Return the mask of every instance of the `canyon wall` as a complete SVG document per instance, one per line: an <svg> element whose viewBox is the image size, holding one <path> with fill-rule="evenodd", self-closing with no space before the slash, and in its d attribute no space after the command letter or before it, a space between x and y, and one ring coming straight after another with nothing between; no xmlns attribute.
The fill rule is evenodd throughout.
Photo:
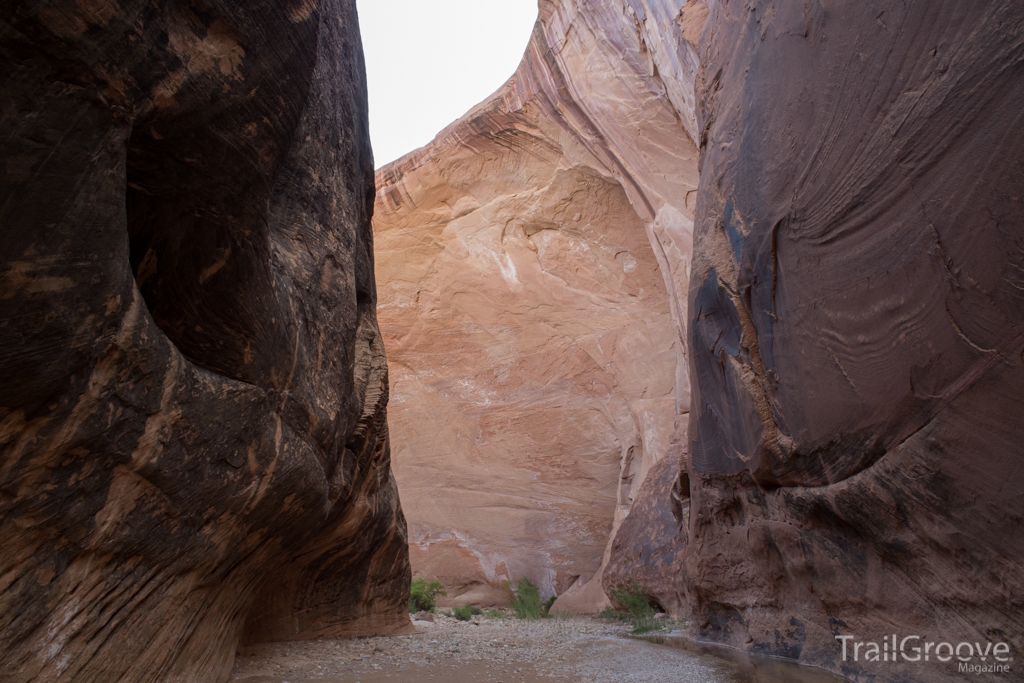
<svg viewBox="0 0 1024 683"><path fill-rule="evenodd" d="M386 422L387 370L377 327L371 229L373 166L368 137L365 81L354 1L183 3L113 0L97 2L5 2L0 10L0 225L0 632L0 668L4 681L226 681L238 641L395 632L410 625L405 609L409 577L406 529L390 468Z"/></svg>
<svg viewBox="0 0 1024 683"><path fill-rule="evenodd" d="M688 616L695 636L828 668L862 680L953 680L957 664L842 662L838 635L878 641L893 633L949 642L1021 642L1024 403L1018 390L1024 371L1024 210L1020 112L1024 110L1024 9L1010 1L882 3L678 2L546 0L522 67L503 89L420 151L379 171L376 230L382 251L382 325L395 370L397 470L413 509L413 562L417 569L455 583L466 599L494 595L495 577L533 571L551 593L579 574L554 607L584 611L606 603L605 591L636 581L666 609ZM636 251L642 225L665 289L645 302L625 298L636 275L611 265L621 249L647 274L651 257ZM674 406L649 413L656 421L644 428L632 404L674 374ZM642 342L609 350L588 341L644 320ZM572 344L602 369L608 394L597 399ZM671 354L654 328L665 320L663 297L673 321ZM583 414L595 401L605 407L600 429ZM632 445L613 483L614 456ZM572 535L582 527L585 543L572 555ZM586 462L591 478L564 468Z"/></svg>
<svg viewBox="0 0 1024 683"><path fill-rule="evenodd" d="M797 2L715 2L702 46L699 91L702 153L690 305L693 386L690 537L680 563L696 631L715 640L837 669L860 680L962 680L956 663L842 663L836 635L876 641L894 633L939 642L1009 642L1018 653L1024 644L1024 394L1024 139L1019 132L1024 103L1024 8L1017 2Z"/></svg>
<svg viewBox="0 0 1024 683"><path fill-rule="evenodd" d="M684 18L681 3L545 2L521 67L499 92L441 133L430 145L378 171L375 228L381 324L393 377L391 425L396 471L410 519L411 558L416 573L445 582L453 603L500 604L507 601L506 580L529 576L547 595L562 595L556 609L595 611L606 605L601 569L610 559L610 542L652 467L669 457L677 474L689 401L684 322L697 174L692 84L696 71L695 41L707 9L699 3Z"/></svg>

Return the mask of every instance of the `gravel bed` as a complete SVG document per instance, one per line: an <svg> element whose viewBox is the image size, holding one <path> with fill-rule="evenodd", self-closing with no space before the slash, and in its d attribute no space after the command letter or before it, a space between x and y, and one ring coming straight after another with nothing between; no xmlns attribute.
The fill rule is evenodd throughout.
<svg viewBox="0 0 1024 683"><path fill-rule="evenodd" d="M338 641L276 643L258 646L237 660L232 681L239 683L303 683L309 681L373 683L377 681L437 681L476 680L506 683L650 683L667 681L693 683L729 683L734 679L713 662L670 648L628 638L629 625L589 618L546 619L535 621L478 616L466 623L438 613L433 622L415 621L419 634Z"/></svg>

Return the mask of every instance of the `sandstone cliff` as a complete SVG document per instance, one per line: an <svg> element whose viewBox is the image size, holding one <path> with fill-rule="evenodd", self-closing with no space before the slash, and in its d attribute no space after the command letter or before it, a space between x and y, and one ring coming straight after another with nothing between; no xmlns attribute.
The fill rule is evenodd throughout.
<svg viewBox="0 0 1024 683"><path fill-rule="evenodd" d="M799 4L761 0L747 3L716 2L702 43L700 95L702 163L690 304L693 386L690 539L680 564L698 633L750 649L791 657L877 680L962 680L955 663L841 664L837 634L877 641L893 633L951 642L1009 641L1020 653L1024 635L1024 469L1024 199L1024 140L1018 127L1024 106L1024 7L1016 1Z"/></svg>
<svg viewBox="0 0 1024 683"><path fill-rule="evenodd" d="M467 588L532 568L559 590L565 576L598 574L568 590L555 606L591 610L605 601L604 591L636 578L664 607L690 615L694 635L875 680L944 680L959 677L956 666L842 663L837 634L876 640L892 632L954 642L1021 641L1024 402L1020 394L1024 357L1024 203L1020 112L1024 110L1024 10L1014 2L803 3L544 0L536 32L519 71L502 90L419 151L379 172L376 229L381 249L382 326L395 369L397 472L410 491L415 566ZM641 274L656 266L664 288L646 302L627 297L637 275L616 270L610 259L626 250ZM647 428L630 406L674 375L674 407L653 412ZM643 331L642 343L594 354L594 343L623 320ZM582 415L593 403L626 406L599 430ZM573 343L603 370L602 398L595 397ZM664 298L673 321L672 353L657 339ZM632 445L613 483L608 460ZM655 260L637 250L641 226ZM586 546L565 556L579 528ZM494 513L478 511L482 500L501 501ZM513 539L491 556L492 540ZM584 461L591 476L565 468ZM598 531L610 530L602 555ZM698 188L695 139L701 152Z"/></svg>
<svg viewBox="0 0 1024 683"><path fill-rule="evenodd" d="M0 225L0 632L0 670L5 681L215 681L227 678L239 638L286 638L390 632L405 626L409 570L405 526L390 469L386 423L387 372L377 324L370 220L373 185L362 62L354 2L346 0L252 4L221 0L201 4L123 0L40 2L5 2L0 9Z"/></svg>
<svg viewBox="0 0 1024 683"><path fill-rule="evenodd" d="M573 589L557 606L594 612L606 604L600 574L613 536L652 465L666 458L678 423L685 428L689 381L683 348L686 287L697 176L692 84L696 68L692 26L680 20L681 4L551 2L541 4L541 16L520 69L498 93L440 134L430 145L378 171L375 220L381 323L392 371L392 429L397 474L410 515L413 568L447 583L456 602L504 602L503 581L529 575L550 595ZM688 17L699 27L707 10L701 3Z"/></svg>

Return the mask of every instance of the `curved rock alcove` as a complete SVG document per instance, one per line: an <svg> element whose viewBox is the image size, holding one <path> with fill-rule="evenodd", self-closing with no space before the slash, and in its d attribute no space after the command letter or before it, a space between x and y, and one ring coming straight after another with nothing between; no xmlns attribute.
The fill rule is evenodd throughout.
<svg viewBox="0 0 1024 683"><path fill-rule="evenodd" d="M365 84L354 1L286 2L260 8L237 2L159 3L125 1L97 3L8 2L0 11L3 182L0 315L0 584L0 666L5 681L214 681L228 678L239 641L390 633L410 626L406 610L409 574L405 524L390 469L386 422L387 370L376 322L371 231L373 173L366 119Z"/></svg>

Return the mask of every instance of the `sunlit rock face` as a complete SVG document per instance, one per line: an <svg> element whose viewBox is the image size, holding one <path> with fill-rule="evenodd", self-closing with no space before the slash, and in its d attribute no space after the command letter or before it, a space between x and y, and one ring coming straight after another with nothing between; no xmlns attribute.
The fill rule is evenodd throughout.
<svg viewBox="0 0 1024 683"><path fill-rule="evenodd" d="M542 1L541 18L522 66L506 87L423 149L379 173L376 231L382 259L382 317L400 405L393 423L403 485L410 489L415 565L473 596L493 595L495 578L533 572L549 593L579 575L555 606L590 610L633 577L667 609L690 614L694 634L879 680L955 680L957 669L841 662L838 634L877 640L892 632L954 642L1008 641L1021 648L1022 512L1024 280L1023 138L1015 131L1024 103L1024 8L1007 0L992 2L689 3ZM673 375L674 404L647 429L631 407L595 423L580 413L590 400L629 406ZM575 340L636 327L640 319L650 323L630 347L586 346ZM590 394L572 343L604 370L609 399ZM656 262L664 294L625 298ZM652 327L668 307L672 322L671 352ZM607 461L626 444L635 447L616 475ZM626 250L638 269L620 274L610 262ZM555 534L553 520L593 521ZM642 226L655 262L636 251ZM565 467L590 462L589 480ZM694 145L701 143L700 190Z"/></svg>
<svg viewBox="0 0 1024 683"><path fill-rule="evenodd" d="M378 211L375 222L382 328L391 363L392 409L390 421L397 474L411 522L412 560L416 572L441 579L463 602L504 602L503 580L529 576L548 593L563 592L579 578L591 579L600 564L614 517L623 458L637 468L646 449L664 451L671 435L676 340L663 281L640 222L618 184L583 164L560 166L566 155L545 135L559 132L521 125L474 138L472 148L455 144L403 171L401 186L382 187L382 203L395 208ZM430 190L405 194L407 187L420 185Z"/></svg>
<svg viewBox="0 0 1024 683"><path fill-rule="evenodd" d="M687 14L680 3L546 2L520 70L494 97L448 128L431 145L378 171L375 230L381 324L391 365L392 409L390 421L396 472L410 520L411 556L415 572L445 581L455 602L505 602L504 580L528 576L547 594L567 594L559 604L567 610L595 611L607 604L601 578L610 542L651 468L673 451L678 472L679 448L669 449L690 405L683 343L686 289L697 178L692 85L697 65L692 39L707 13L702 3Z"/></svg>
<svg viewBox="0 0 1024 683"><path fill-rule="evenodd" d="M16 2L0 7L0 195L0 633L0 670L4 681L225 681L244 630L248 640L382 633L405 628L409 569L405 526L390 469L386 423L387 371L376 321L371 228L373 174L366 120L365 84L354 1L249 3L220 0L198 4L121 0L92 2Z"/></svg>
<svg viewBox="0 0 1024 683"><path fill-rule="evenodd" d="M693 399L690 427L690 541L679 561L698 633L750 649L799 659L874 680L963 680L954 663L841 662L840 635L878 642L894 633L939 642L1010 642L1018 654L1024 644L1024 393L1024 141L1019 128L1024 102L1024 8L1019 2L715 2L705 31L699 84L702 163L690 304Z"/></svg>

